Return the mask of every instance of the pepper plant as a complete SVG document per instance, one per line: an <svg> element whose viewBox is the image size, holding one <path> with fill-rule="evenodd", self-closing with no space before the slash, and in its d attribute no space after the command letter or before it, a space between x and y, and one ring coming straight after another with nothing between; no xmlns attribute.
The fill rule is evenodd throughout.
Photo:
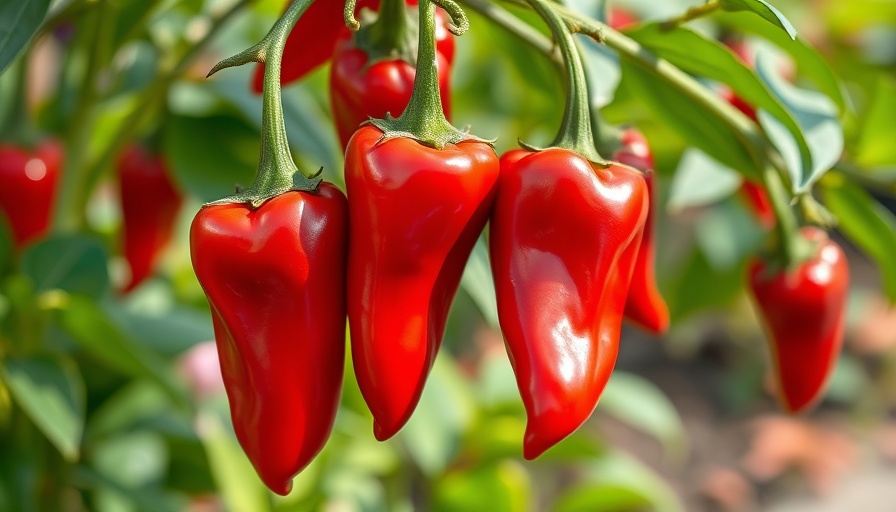
<svg viewBox="0 0 896 512"><path fill-rule="evenodd" d="M685 423L663 390L622 358L631 340L652 338L651 353L680 353L706 316L747 318L747 364L773 375L771 392L734 372L725 381L749 398L730 406L742 412L757 404L796 414L845 403L860 418L894 405L887 372L867 372L867 394L838 388L838 361L856 361L847 348L848 304L858 292L896 299L893 114L895 54L855 45L855 34L880 24L896 31L896 13L862 2L825 1L806 19L798 1L730 0L647 2L512 0L177 0L0 0L0 428L0 510L181 510L211 500L229 510L622 510L695 508L653 470L607 440L600 421L609 415L659 440L665 452L682 464L688 441ZM871 259L881 277L874 291L850 281L851 269ZM825 24L829 38L809 41L797 31L810 22Z"/></svg>

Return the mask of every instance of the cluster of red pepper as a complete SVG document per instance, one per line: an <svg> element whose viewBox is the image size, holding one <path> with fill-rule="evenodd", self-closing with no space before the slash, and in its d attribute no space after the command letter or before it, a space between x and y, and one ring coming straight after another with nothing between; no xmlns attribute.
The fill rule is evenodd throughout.
<svg viewBox="0 0 896 512"><path fill-rule="evenodd" d="M442 340L449 309L470 251L487 224L500 324L528 418L523 455L531 460L576 430L592 414L615 365L623 317L656 334L668 329L669 312L656 287L653 266L653 161L645 138L633 128L622 132L611 162L598 156L591 131L580 57L563 22L544 2L532 1L560 43L568 73L568 100L561 133L548 149L515 149L498 158L490 143L455 129L446 119L449 73L455 44L445 29L457 30L422 1L419 30L442 28L433 41L420 37L418 61L435 64L415 67L409 59L373 56L363 45L380 40L375 34L350 36L343 29L340 3L321 1L311 4L292 32L325 34L299 53L297 38L285 41L286 65L268 60L273 71L260 69L255 88L277 76L284 82L299 78L332 55L330 82L333 113L345 154L346 196L331 184L270 170L287 163L285 152L263 145L259 176L251 190L203 207L192 222L191 247L194 268L209 300L236 435L264 482L278 494L289 493L292 477L310 463L329 438L339 401L343 374L345 316L349 320L353 364L359 387L372 413L376 439L387 440L399 431L414 411ZM750 281L769 325L780 375L802 379L798 389L781 380L787 408L798 409L818 397L841 339L846 266L840 250L819 231L804 232L816 255L792 273L763 261L754 265ZM825 320L818 329L794 332L783 324L795 315L821 315ZM392 19L402 15L403 1L382 0ZM239 55L215 69L246 62ZM812 364L793 369L798 357ZM268 34L276 43L280 27ZM375 0L363 6L378 9Z"/></svg>

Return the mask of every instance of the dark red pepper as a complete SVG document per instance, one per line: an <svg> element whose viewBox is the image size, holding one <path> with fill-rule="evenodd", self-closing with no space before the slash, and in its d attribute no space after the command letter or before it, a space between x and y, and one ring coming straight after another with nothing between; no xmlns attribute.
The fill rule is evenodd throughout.
<svg viewBox="0 0 896 512"><path fill-rule="evenodd" d="M371 118L384 118L387 112L396 118L403 112L411 97L416 71L414 65L397 57L370 62L367 53L357 46L354 38L348 33L337 42L330 71L330 98L334 119L341 144L344 149L352 135L361 123ZM446 117L450 119L450 73L454 50L454 38L447 29L445 16L437 10L436 23L436 40L438 77L442 107Z"/></svg>
<svg viewBox="0 0 896 512"><path fill-rule="evenodd" d="M130 280L123 290L126 293L134 289L152 274L158 257L171 238L177 216L182 203L182 196L172 181L171 176L163 155L150 153L138 144L132 144L123 151L119 158L117 167L123 218L124 254L129 264L131 272Z"/></svg>
<svg viewBox="0 0 896 512"><path fill-rule="evenodd" d="M374 417L374 432L377 439L384 440L394 435L406 422L415 408L441 342L449 309L469 255L488 218L498 174L498 159L490 145L482 142L466 141L438 150L403 136L382 141L383 131L369 124L358 129L348 144L345 167L347 192L349 197L350 229L348 276L348 313L351 330L353 364L361 391Z"/></svg>
<svg viewBox="0 0 896 512"><path fill-rule="evenodd" d="M659 334L667 332L669 324L669 313L668 308L657 287L655 275L655 244L654 237L656 213L654 160L647 141L641 132L635 129L627 129L622 132L620 141L622 145L614 155L614 160L630 166L643 172L647 187L649 208L644 229L644 236L640 247L632 276L625 308L625 317L651 332Z"/></svg>
<svg viewBox="0 0 896 512"><path fill-rule="evenodd" d="M816 245L813 257L790 272L774 268L765 260L757 260L750 266L749 283L767 334L777 379L780 405L787 411L796 413L808 410L820 399L841 351L844 333L846 302L849 284L849 271L845 255L840 247L828 238L826 233L816 228L803 228L801 236Z"/></svg>
<svg viewBox="0 0 896 512"><path fill-rule="evenodd" d="M613 164L603 169L570 150L553 148L535 152L514 149L501 158L501 174L489 234L491 261L496 289L499 319L528 418L523 455L531 460L576 430L591 415L613 370L618 350L622 316L648 210L648 195L645 181L637 170Z"/></svg>
<svg viewBox="0 0 896 512"><path fill-rule="evenodd" d="M321 450L329 436L340 399L344 360L345 332L345 266L347 222L346 197L335 187L325 182L314 192L288 192L266 201L257 210L243 203L204 206L197 214L191 228L191 248L193 267L211 306L217 346L236 436L262 480L274 491L285 496L291 489L291 480Z"/></svg>
<svg viewBox="0 0 896 512"><path fill-rule="evenodd" d="M21 247L45 234L49 226L61 167L63 162L63 147L53 139L47 139L32 150L9 144L0 144L0 209L9 223L17 247Z"/></svg>

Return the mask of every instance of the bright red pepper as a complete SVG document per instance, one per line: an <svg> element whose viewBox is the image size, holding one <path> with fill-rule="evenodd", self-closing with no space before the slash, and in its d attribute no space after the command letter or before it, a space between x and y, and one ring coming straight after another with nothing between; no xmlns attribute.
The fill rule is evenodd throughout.
<svg viewBox="0 0 896 512"><path fill-rule="evenodd" d="M285 85L300 79L329 60L333 54L339 40L351 37L351 32L345 25L343 17L344 1L328 0L316 0L309 7L294 27L286 43L281 71L281 84ZM454 57L454 47L453 38L447 38L447 28L439 27L437 31L437 38L441 41L452 41L439 44L439 52L451 63ZM253 78L253 90L258 93L262 92L264 65L260 63L256 68ZM356 15L365 7L375 11L379 9L380 0L357 0ZM416 0L407 0L408 5L417 5Z"/></svg>
<svg viewBox="0 0 896 512"><path fill-rule="evenodd" d="M609 8L607 19L607 24L611 27L617 30L622 30L640 22L638 16L629 10L616 6Z"/></svg>
<svg viewBox="0 0 896 512"><path fill-rule="evenodd" d="M665 332L669 325L669 313L668 308L657 287L655 275L655 252L654 237L656 214L654 163L653 157L646 139L637 129L625 129L621 135L621 146L614 155L614 160L644 172L650 204L644 230L644 237L640 247L632 276L625 308L625 317L635 323L652 332L659 334Z"/></svg>
<svg viewBox="0 0 896 512"><path fill-rule="evenodd" d="M464 141L438 150L404 137L381 140L383 132L369 124L359 129L349 142L345 165L346 185L349 198L350 230L348 273L348 309L354 366L360 389L374 417L374 434L379 441L391 437L406 423L415 408L441 342L449 309L469 255L488 218L499 170L498 159L490 145L475 141Z"/></svg>
<svg viewBox="0 0 896 512"><path fill-rule="evenodd" d="M345 329L345 261L347 237L347 206L344 194L329 183L322 183L315 192L292 191L272 198L255 210L243 203L204 206L195 217L191 229L191 247L193 267L211 306L217 346L236 436L262 480L274 491L285 496L291 488L291 478L305 467L322 448L330 434L340 398L344 363Z"/></svg>
<svg viewBox="0 0 896 512"><path fill-rule="evenodd" d="M330 72L330 99L338 135L343 148L347 147L348 141L361 123L371 118L383 118L388 112L396 118L403 112L411 97L416 71L413 65L401 59L379 60L369 64L367 54L357 47L353 38L349 34L337 43ZM437 66L442 106L446 117L450 119L450 73L454 50L454 38L446 27L445 17L440 10L436 13L436 32Z"/></svg>
<svg viewBox="0 0 896 512"><path fill-rule="evenodd" d="M613 164L603 169L574 152L566 149L552 148L536 152L514 149L501 158L501 173L490 228L490 250L500 323L528 417L523 456L531 460L576 430L592 414L614 367L617 355L623 312L648 210L648 191L641 174L628 167Z"/></svg>
<svg viewBox="0 0 896 512"><path fill-rule="evenodd" d="M150 153L136 143L127 147L119 157L117 168L123 217L124 254L129 264L131 272L130 280L123 290L126 293L134 289L152 274L158 257L171 238L177 216L182 204L182 197L172 180L163 155Z"/></svg>
<svg viewBox="0 0 896 512"><path fill-rule="evenodd" d="M16 245L21 247L46 233L49 226L59 175L63 160L63 150L61 145L53 139L47 139L30 151L17 146L0 144L0 210L8 220Z"/></svg>
<svg viewBox="0 0 896 512"><path fill-rule="evenodd" d="M808 410L820 399L840 353L844 335L846 301L849 282L849 271L845 255L840 247L828 238L826 233L816 228L804 228L800 233L805 239L817 244L814 256L790 273L771 268L767 262L759 259L752 264L750 272L750 286L765 327L777 376L779 400L783 408L793 413Z"/></svg>

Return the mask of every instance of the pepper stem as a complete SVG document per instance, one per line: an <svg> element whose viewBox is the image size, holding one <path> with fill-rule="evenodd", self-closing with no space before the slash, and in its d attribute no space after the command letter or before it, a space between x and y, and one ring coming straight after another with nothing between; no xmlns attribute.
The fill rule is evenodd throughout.
<svg viewBox="0 0 896 512"><path fill-rule="evenodd" d="M560 50L564 63L567 93L564 113L560 129L551 146L572 150L595 164L606 165L605 161L596 150L592 131L590 105L587 84L581 57L572 35L562 18L543 0L528 0L528 2L549 27ZM532 149L539 149L528 145L520 143L525 147Z"/></svg>
<svg viewBox="0 0 896 512"><path fill-rule="evenodd" d="M779 173L772 166L767 166L764 171L763 178L776 218L776 224L778 259L782 267L789 269L793 268L811 257L813 253L811 243L807 241L800 235L799 224L794 211L790 206L787 189Z"/></svg>
<svg viewBox="0 0 896 512"><path fill-rule="evenodd" d="M383 140L399 137L411 138L425 145L438 149L467 140L489 142L457 129L446 118L442 105L438 71L435 38L435 4L429 0L421 0L419 4L419 37L416 74L411 98L403 113L396 119L389 112L384 119L371 119L369 122L384 132ZM468 27L468 23L462 10L451 0L439 0L439 5L454 6L447 9L454 17L454 27Z"/></svg>
<svg viewBox="0 0 896 512"><path fill-rule="evenodd" d="M380 7L376 21L370 25L366 41L368 45L382 53L387 53L399 50L405 46L408 36L409 20L405 0L381 0Z"/></svg>
<svg viewBox="0 0 896 512"><path fill-rule="evenodd" d="M298 171L289 148L282 106L280 78L283 53L286 40L297 21L313 0L295 0L260 42L244 51L220 62L209 72L208 77L222 69L254 62L265 62L260 158L254 183L245 190L209 204L248 203L255 209L269 199L290 190L315 191L322 180L316 175L307 177Z"/></svg>

